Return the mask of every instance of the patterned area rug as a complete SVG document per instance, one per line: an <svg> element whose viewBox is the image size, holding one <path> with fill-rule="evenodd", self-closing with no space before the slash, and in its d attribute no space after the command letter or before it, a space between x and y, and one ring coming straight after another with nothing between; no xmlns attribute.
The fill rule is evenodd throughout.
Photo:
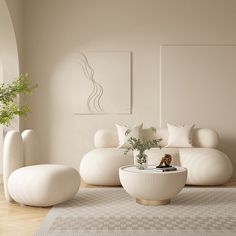
<svg viewBox="0 0 236 236"><path fill-rule="evenodd" d="M102 188L98 189L82 189L74 199L58 205L52 208L34 236L43 236L47 235L52 236L119 236L171 236L175 235L206 236L220 236L218 235L231 236L236 235L236 188L185 188L173 199L169 205L157 206L143 206L138 204L121 188Z"/></svg>

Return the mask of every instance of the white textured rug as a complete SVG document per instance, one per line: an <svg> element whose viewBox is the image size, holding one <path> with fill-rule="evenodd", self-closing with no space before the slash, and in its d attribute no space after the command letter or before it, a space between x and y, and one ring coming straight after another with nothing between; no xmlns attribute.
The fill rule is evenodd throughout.
<svg viewBox="0 0 236 236"><path fill-rule="evenodd" d="M236 188L185 188L172 200L170 205L156 206L143 206L138 204L121 188L102 188L98 189L81 189L75 199L58 205L52 208L34 236L43 236L47 235L54 236L103 236L159 236L187 235L196 236L219 236L217 235L231 236L236 235Z"/></svg>

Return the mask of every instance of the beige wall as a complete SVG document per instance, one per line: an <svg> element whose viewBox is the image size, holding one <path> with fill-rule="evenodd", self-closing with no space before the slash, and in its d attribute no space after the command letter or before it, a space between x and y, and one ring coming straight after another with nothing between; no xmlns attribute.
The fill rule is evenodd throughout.
<svg viewBox="0 0 236 236"><path fill-rule="evenodd" d="M18 52L19 62L20 71L22 71L23 63L23 25L23 0L6 0L6 1L9 11L14 29L17 45Z"/></svg>
<svg viewBox="0 0 236 236"><path fill-rule="evenodd" d="M236 15L236 1L230 0L131 0L24 0L24 71L29 71L34 81L39 84L39 88L35 95L29 100L33 112L27 119L22 121L25 128L33 128L38 132L43 148L42 161L67 164L77 167L84 153L93 148L93 135L96 130L102 127L113 128L115 123L126 124L135 124L143 122L146 126L152 125L158 127L160 122L160 46L164 44L236 44L236 33L235 29ZM67 64L70 55L79 50L123 50L132 51L133 111L133 115L101 115L79 116L74 115L73 104L71 94L74 90L73 79L69 75L68 71L77 69ZM211 111L200 113L195 118L194 123L208 127L215 128L226 141L227 133L236 117L232 115L230 123L226 123L222 117L216 117L217 123L208 118ZM231 139L225 142L224 151L230 155L232 159L236 159L235 140ZM181 123L177 113L173 113L171 117L172 122ZM236 100L236 95L222 91L223 96L230 96L229 100ZM178 81L174 80L171 86L175 87ZM193 120L184 119L187 124ZM220 102L221 95L215 99Z"/></svg>
<svg viewBox="0 0 236 236"><path fill-rule="evenodd" d="M197 126L215 129L220 133L220 142L219 149L228 154L232 159L234 166L236 166L236 158L233 158L236 153L236 125L235 121L236 115L235 103L236 73L236 46L228 45L211 45L197 46L191 45L179 46L170 45L166 46L162 46L161 53L161 123L166 125L166 122L183 124L190 123L195 123Z"/></svg>

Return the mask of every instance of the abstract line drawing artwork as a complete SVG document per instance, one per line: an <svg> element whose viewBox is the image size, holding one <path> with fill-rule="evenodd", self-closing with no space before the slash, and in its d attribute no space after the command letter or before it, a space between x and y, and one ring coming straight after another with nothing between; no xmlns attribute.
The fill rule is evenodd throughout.
<svg viewBox="0 0 236 236"><path fill-rule="evenodd" d="M79 68L78 81L76 87L76 92L78 97L76 114L131 114L131 53L126 51L91 51L87 52L79 53Z"/></svg>
<svg viewBox="0 0 236 236"><path fill-rule="evenodd" d="M94 69L91 67L85 54L81 53L82 57L82 59L80 63L82 67L83 71L84 74L87 79L90 80L93 86L92 92L89 95L87 101L87 107L90 113L91 112L104 112L100 104L100 101L103 94L103 88L99 83L95 81L94 76Z"/></svg>

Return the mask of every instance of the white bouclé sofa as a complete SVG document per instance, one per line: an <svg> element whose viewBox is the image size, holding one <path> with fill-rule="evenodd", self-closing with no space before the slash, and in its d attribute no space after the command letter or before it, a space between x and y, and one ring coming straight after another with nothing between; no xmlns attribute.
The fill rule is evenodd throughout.
<svg viewBox="0 0 236 236"><path fill-rule="evenodd" d="M171 154L173 159L172 164L185 167L188 171L187 181L186 184L193 185L220 185L226 183L231 178L233 170L232 164L227 155L217 149L219 138L218 133L210 129L195 128L193 131L193 147L189 148L165 148L168 140L168 129L157 129L157 138L162 138L161 144L163 148L153 148L145 152L148 156L148 164L152 164L156 165L160 162L161 158L165 154ZM120 167L126 165L133 164L134 162L132 152L125 156L124 153L124 149L118 149L118 136L116 131L100 129L96 132L94 138L95 149L84 155L80 165L80 173L82 178L87 184L102 185L120 185L119 175L118 172Z"/></svg>

